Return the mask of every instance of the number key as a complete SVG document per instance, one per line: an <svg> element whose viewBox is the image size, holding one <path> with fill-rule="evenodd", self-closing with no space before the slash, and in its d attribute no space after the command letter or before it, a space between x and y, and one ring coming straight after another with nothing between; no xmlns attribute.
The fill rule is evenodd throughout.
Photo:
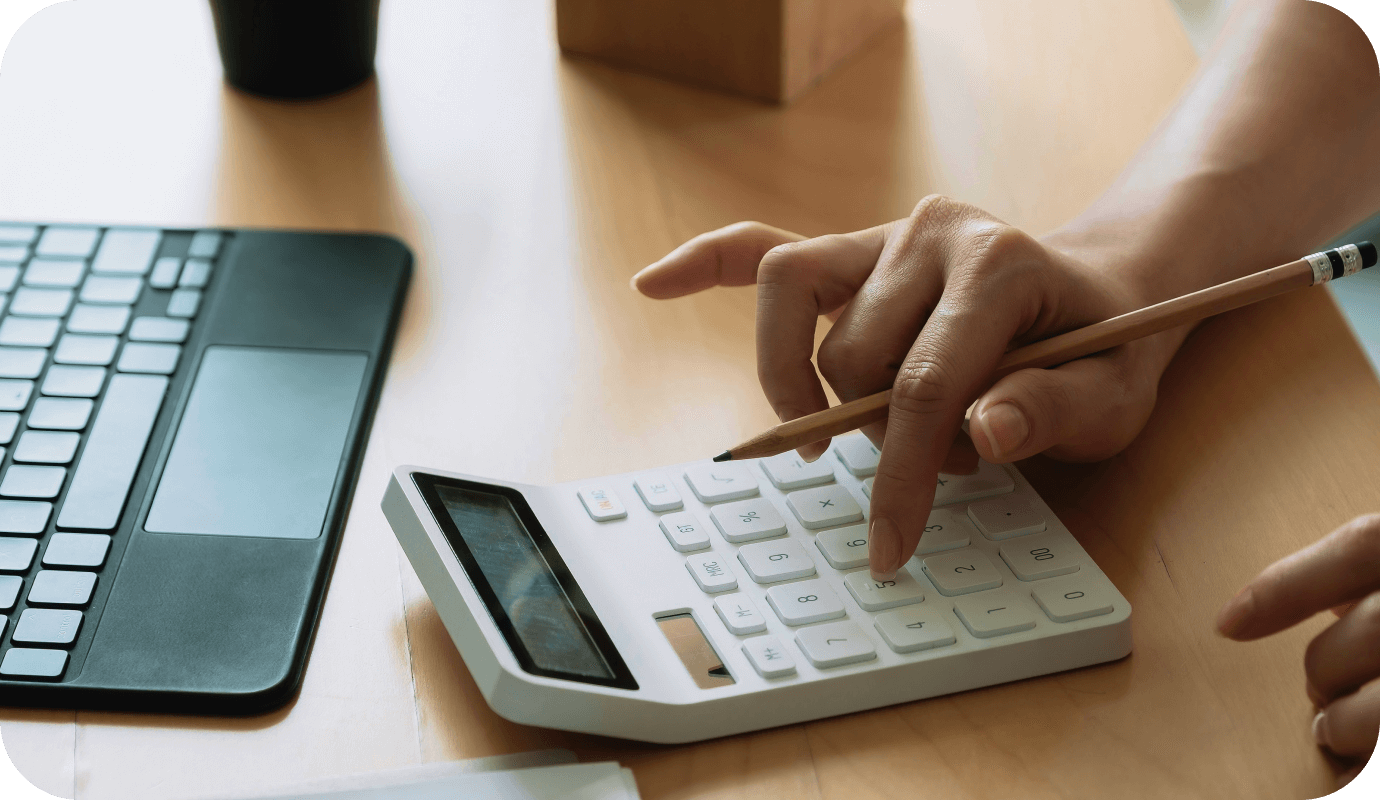
<svg viewBox="0 0 1380 800"><path fill-rule="evenodd" d="M1035 599L1051 620L1062 623L1112 613L1114 605L1113 595L1094 581L1090 576L1076 575L1039 584L1032 593Z"/></svg>
<svg viewBox="0 0 1380 800"><path fill-rule="evenodd" d="M1003 590L955 600L955 613L973 635L982 638L990 638L1035 628L1035 619L1022 602L1011 591Z"/></svg>
<svg viewBox="0 0 1380 800"><path fill-rule="evenodd" d="M856 568L868 565L868 529L866 525L857 525L819 532L815 544L833 568L843 570Z"/></svg>
<svg viewBox="0 0 1380 800"><path fill-rule="evenodd" d="M983 552L974 547L924 558L922 563L924 571L941 594L953 596L986 590L1001 586L1003 581L1001 574Z"/></svg>
<svg viewBox="0 0 1380 800"><path fill-rule="evenodd" d="M755 582L761 584L770 583L815 575L815 566L802 545L794 539L786 538L774 541L745 545L739 549L738 558Z"/></svg>
<svg viewBox="0 0 1380 800"><path fill-rule="evenodd" d="M804 625L845 616L845 610L841 600L825 580L816 579L775 586L767 591L768 601L783 623L792 626Z"/></svg>
<svg viewBox="0 0 1380 800"><path fill-rule="evenodd" d="M881 581L874 580L867 571L856 571L845 576L844 581L848 589L863 609L869 611L880 611L900 606L922 602L925 598L921 587L906 569L902 568L898 571L893 579Z"/></svg>
<svg viewBox="0 0 1380 800"><path fill-rule="evenodd" d="M1002 544L999 549L1002 559L1006 562L1018 579L1025 581L1035 581L1077 572L1080 568L1079 558L1074 544L1068 536L1058 532L1047 532L1042 534L1022 537Z"/></svg>
<svg viewBox="0 0 1380 800"><path fill-rule="evenodd" d="M917 553L923 555L965 547L971 543L971 538L977 535L976 530L967 518L952 510L946 509L936 509L930 515L918 546Z"/></svg>

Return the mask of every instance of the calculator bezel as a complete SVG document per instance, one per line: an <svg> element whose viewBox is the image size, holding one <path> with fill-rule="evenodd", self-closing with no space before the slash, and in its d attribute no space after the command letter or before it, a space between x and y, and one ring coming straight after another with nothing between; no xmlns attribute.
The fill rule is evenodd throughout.
<svg viewBox="0 0 1380 800"><path fill-rule="evenodd" d="M542 677L629 690L639 690L639 685L588 599L521 491L511 487L450 477L414 470L410 476L429 512L467 576L509 649L525 672ZM438 485L503 496L511 502L515 511L602 657L615 675L611 679L548 669L537 665L521 638L488 579L470 550L436 491Z"/></svg>

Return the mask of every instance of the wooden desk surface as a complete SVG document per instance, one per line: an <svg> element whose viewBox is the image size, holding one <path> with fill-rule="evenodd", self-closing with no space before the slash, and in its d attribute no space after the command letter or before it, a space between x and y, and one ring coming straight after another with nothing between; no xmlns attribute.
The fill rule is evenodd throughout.
<svg viewBox="0 0 1380 800"><path fill-rule="evenodd" d="M1022 468L1134 606L1134 655L1117 663L954 696L691 746L663 747L517 727L487 710L377 506L389 467L407 461L540 483L695 459L773 421L754 379L751 291L720 291L673 303L651 303L627 289L630 274L692 234L746 217L813 234L854 229L901 216L925 193L947 192L1039 233L1070 217L1108 184L1190 77L1195 57L1164 0L915 3L906 29L887 36L786 111L559 58L547 0L385 2L378 83L323 103L283 106L222 89L206 4L176 0L54 5L24 28L6 53L0 85L0 219L378 229L395 233L414 247L420 262L303 691L285 710L259 718L232 721L103 713L2 710L4 744L21 770L45 789L68 797L157 799L267 790L320 776L555 746L632 765L644 797L884 797L923 789L928 797L1066 796L1313 797L1330 790L1332 770L1311 743L1301 655L1321 620L1255 645L1228 644L1210 632L1216 608L1261 567L1358 513L1380 508L1376 383L1325 292L1303 293L1217 319L1193 337L1164 380L1160 405L1141 438L1121 456L1094 467L1032 461ZM538 380L549 392L513 391Z"/></svg>

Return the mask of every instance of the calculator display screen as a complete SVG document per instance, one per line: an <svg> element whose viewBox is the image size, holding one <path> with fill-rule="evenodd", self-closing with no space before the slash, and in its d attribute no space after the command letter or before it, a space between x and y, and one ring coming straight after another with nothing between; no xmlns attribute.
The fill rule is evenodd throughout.
<svg viewBox="0 0 1380 800"><path fill-rule="evenodd" d="M462 563L509 646L525 670L533 674L625 688L636 688L636 684L593 610L520 492L512 489L418 474L413 474L458 559Z"/></svg>

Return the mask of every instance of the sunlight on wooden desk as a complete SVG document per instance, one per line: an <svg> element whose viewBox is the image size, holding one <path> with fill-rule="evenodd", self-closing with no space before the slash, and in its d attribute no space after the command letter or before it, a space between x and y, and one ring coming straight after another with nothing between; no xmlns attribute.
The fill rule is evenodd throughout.
<svg viewBox="0 0 1380 800"><path fill-rule="evenodd" d="M301 697L279 713L243 720L5 709L4 744L22 771L50 792L84 798L182 798L267 790L302 780L427 761L559 746L632 765L644 797L884 797L923 790L927 797L1047 796L1306 797L1328 792L1333 772L1311 743L1302 649L1320 622L1252 646L1225 643L1210 632L1215 609L1258 569L1357 513L1380 508L1374 459L1380 436L1368 421L1380 391L1325 293L1305 293L1217 319L1191 341L1164 380L1161 404L1145 433L1125 454L1096 466L1025 463L1028 476L1135 607L1135 654L1122 662L1005 686L698 745L661 747L514 726L488 711L377 507L390 466L404 461L531 482L565 480L699 458L774 421L755 381L751 290L718 291L672 303L647 302L627 289L628 276L690 235L746 217L811 234L857 229L904 215L925 193L950 193L1038 233L1072 216L1111 181L1188 80L1195 60L1170 6L1160 0L912 3L907 29L885 37L786 110L558 57L545 0L385 3L377 82L319 104L277 104L223 89L205 4L174 0L57 4L21 30L6 56L0 87L0 218L375 229L402 236L420 262ZM1350 474L1346 486L1317 475Z"/></svg>

